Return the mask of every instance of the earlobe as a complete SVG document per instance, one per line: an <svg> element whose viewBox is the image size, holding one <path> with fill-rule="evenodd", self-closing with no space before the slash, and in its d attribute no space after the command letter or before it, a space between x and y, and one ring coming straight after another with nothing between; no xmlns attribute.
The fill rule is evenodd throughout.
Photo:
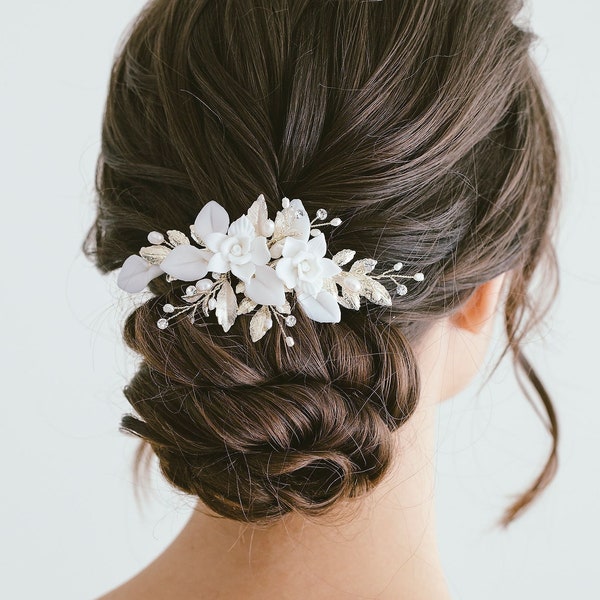
<svg viewBox="0 0 600 600"><path fill-rule="evenodd" d="M497 308L506 274L506 272L478 286L471 296L459 310L450 316L450 323L455 327L466 330L472 333L478 333L489 320L493 318Z"/></svg>

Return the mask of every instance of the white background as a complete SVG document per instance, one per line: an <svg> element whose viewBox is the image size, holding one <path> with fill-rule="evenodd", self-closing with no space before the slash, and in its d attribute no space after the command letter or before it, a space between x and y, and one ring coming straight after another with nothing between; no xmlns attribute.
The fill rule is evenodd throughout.
<svg viewBox="0 0 600 600"><path fill-rule="evenodd" d="M135 574L167 545L188 517L190 501L173 493L156 477L142 513L136 505L131 482L131 460L136 443L117 431L120 415L129 409L120 391L133 372L134 360L124 351L119 329L127 303L117 292L113 277L102 278L82 256L79 246L93 216L93 171L99 147L99 128L110 65L121 32L143 4L138 0L70 1L66 0L3 2L0 29L2 266L1 369L2 381L0 531L0 597L14 599L53 598L64 600L94 597ZM534 29L542 39L535 50L558 110L566 160L565 210L558 244L563 285L548 326L533 339L527 349L557 403L562 437L560 470L555 482L536 506L506 532L492 527L509 497L529 483L542 463L550 439L522 395L507 361L479 394L477 382L441 409L439 422L438 507L441 550L454 597L462 600L600 598L600 585L593 574L598 562L599 511L598 446L600 427L597 338L600 332L597 307L600 279L598 266L600 98L597 43L600 8L590 0L536 0L531 7Z"/></svg>

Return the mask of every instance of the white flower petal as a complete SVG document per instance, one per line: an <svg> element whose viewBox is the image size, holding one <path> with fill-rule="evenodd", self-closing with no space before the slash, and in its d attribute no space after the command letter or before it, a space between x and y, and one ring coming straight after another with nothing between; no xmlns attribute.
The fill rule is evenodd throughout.
<svg viewBox="0 0 600 600"><path fill-rule="evenodd" d="M226 210L220 204L215 201L209 201L201 210L198 214L194 224L196 235L203 240L209 233L218 232L225 234L229 225L229 216Z"/></svg>
<svg viewBox="0 0 600 600"><path fill-rule="evenodd" d="M322 270L322 276L325 278L331 277L342 271L339 265L337 265L332 259L322 258L320 263Z"/></svg>
<svg viewBox="0 0 600 600"><path fill-rule="evenodd" d="M278 277L274 269L263 265L256 265L256 274L247 283L245 292L248 297L259 304L266 305L282 305L285 301L285 292L282 281Z"/></svg>
<svg viewBox="0 0 600 600"><path fill-rule="evenodd" d="M252 223L255 229L257 235L268 237L273 232L268 229L267 223L268 219L268 212L265 198L263 194L260 194L257 199L251 206L247 212L248 217Z"/></svg>
<svg viewBox="0 0 600 600"><path fill-rule="evenodd" d="M277 263L275 268L277 276L284 282L287 287L291 289L295 287L297 280L297 269L293 264L291 258L281 258Z"/></svg>
<svg viewBox="0 0 600 600"><path fill-rule="evenodd" d="M227 238L226 234L219 232L212 232L203 237L202 240L208 249L209 248L212 252L219 252L221 243Z"/></svg>
<svg viewBox="0 0 600 600"><path fill-rule="evenodd" d="M203 249L199 249L191 245L181 245L175 247L161 263L161 269L176 279L184 281L195 281L204 277L208 271L207 265L212 254L209 250Z"/></svg>
<svg viewBox="0 0 600 600"><path fill-rule="evenodd" d="M138 255L130 255L124 262L117 279L117 285L126 292L135 293L142 291L152 279L164 273L163 269L157 265L152 265Z"/></svg>
<svg viewBox="0 0 600 600"><path fill-rule="evenodd" d="M248 262L243 264L239 264L231 263L231 273L243 281L249 280L255 272L255 264L251 262Z"/></svg>
<svg viewBox="0 0 600 600"><path fill-rule="evenodd" d="M299 252L307 250L307 244L305 241L292 237L286 237L285 240L282 251L282 256L287 257L291 257L295 256Z"/></svg>
<svg viewBox="0 0 600 600"><path fill-rule="evenodd" d="M228 262L221 252L213 255L210 259L207 266L207 271L212 271L220 273L226 273L230 268L229 260Z"/></svg>
<svg viewBox="0 0 600 600"><path fill-rule="evenodd" d="M318 322L329 323L336 323L341 321L341 313L339 305L335 297L329 291L321 290L318 294L316 298L310 295L305 293L298 295L298 300L308 317Z"/></svg>
<svg viewBox="0 0 600 600"><path fill-rule="evenodd" d="M270 261L271 255L268 248L266 238L262 236L259 236L254 238L252 242L251 249L252 262L256 264L263 265Z"/></svg>
<svg viewBox="0 0 600 600"><path fill-rule="evenodd" d="M321 231L321 233L312 238L307 244L308 249L311 253L320 258L325 256L326 248L326 242L324 234Z"/></svg>
<svg viewBox="0 0 600 600"><path fill-rule="evenodd" d="M298 238L304 241L309 241L311 227L309 218L307 212L300 199L292 199L287 210L290 210L294 212L294 218L290 233L294 237ZM296 217L296 211L302 211L303 215L299 218Z"/></svg>
<svg viewBox="0 0 600 600"><path fill-rule="evenodd" d="M230 225L227 233L231 236L253 238L256 236L254 226L250 220L246 215L243 215L240 217Z"/></svg>

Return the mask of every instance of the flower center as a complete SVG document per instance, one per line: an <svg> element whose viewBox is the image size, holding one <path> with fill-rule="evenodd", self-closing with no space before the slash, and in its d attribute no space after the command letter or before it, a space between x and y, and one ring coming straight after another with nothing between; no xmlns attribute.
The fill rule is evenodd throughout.
<svg viewBox="0 0 600 600"><path fill-rule="evenodd" d="M311 267L308 261L307 260L303 260L300 265L301 270L304 272L305 272L309 271Z"/></svg>
<svg viewBox="0 0 600 600"><path fill-rule="evenodd" d="M238 256L241 254L242 250L241 245L237 243L231 247L231 254Z"/></svg>

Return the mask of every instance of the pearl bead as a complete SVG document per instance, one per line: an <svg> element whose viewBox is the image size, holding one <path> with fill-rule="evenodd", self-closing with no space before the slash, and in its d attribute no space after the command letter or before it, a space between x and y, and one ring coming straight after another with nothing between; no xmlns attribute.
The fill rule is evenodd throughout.
<svg viewBox="0 0 600 600"><path fill-rule="evenodd" d="M265 224L264 229L266 237L269 237L273 234L274 230L274 221L270 219L268 219Z"/></svg>
<svg viewBox="0 0 600 600"><path fill-rule="evenodd" d="M321 233L322 232L318 229L312 229L310 232L311 236L315 237Z"/></svg>
<svg viewBox="0 0 600 600"><path fill-rule="evenodd" d="M210 299L208 302L208 308L211 310L215 309L217 304L215 299L214 298L210 298Z"/></svg>
<svg viewBox="0 0 600 600"><path fill-rule="evenodd" d="M351 291L356 292L358 292L361 288L361 284L359 280L355 277L351 276L347 276L344 280L344 286Z"/></svg>
<svg viewBox="0 0 600 600"><path fill-rule="evenodd" d="M163 311L166 313L173 313L175 309L173 305L171 304L165 304L163 307Z"/></svg>
<svg viewBox="0 0 600 600"><path fill-rule="evenodd" d="M342 222L343 221L339 218L337 217L331 220L331 225L336 226L336 227L340 225Z"/></svg>
<svg viewBox="0 0 600 600"><path fill-rule="evenodd" d="M394 264L393 267L394 270L399 271L403 268L403 264L402 262L398 262Z"/></svg>
<svg viewBox="0 0 600 600"><path fill-rule="evenodd" d="M326 210L322 208L321 208L317 210L316 215L319 220L323 220L327 218L327 214L328 214Z"/></svg>
<svg viewBox="0 0 600 600"><path fill-rule="evenodd" d="M272 319L270 318L266 320L265 321L265 325L269 330L272 327L273 323Z"/></svg>
<svg viewBox="0 0 600 600"><path fill-rule="evenodd" d="M162 318L157 321L157 327L162 330L166 329L168 327L168 323L167 319Z"/></svg>
<svg viewBox="0 0 600 600"><path fill-rule="evenodd" d="M396 289L396 292L400 295L405 295L408 291L407 287L403 284L399 284Z"/></svg>
<svg viewBox="0 0 600 600"><path fill-rule="evenodd" d="M186 288L186 295L188 296L192 296L196 294L197 292L197 290L195 286L191 286L191 285Z"/></svg>
<svg viewBox="0 0 600 600"><path fill-rule="evenodd" d="M154 245L159 245L163 243L164 241L164 236L160 232L154 231L148 234L147 238L149 242L150 243Z"/></svg>
<svg viewBox="0 0 600 600"><path fill-rule="evenodd" d="M209 290L213 287L213 282L209 279L203 279L198 281L195 285L196 289L200 292L204 292Z"/></svg>
<svg viewBox="0 0 600 600"><path fill-rule="evenodd" d="M290 202L289 198L285 197L282 200L282 206L284 209L289 207L290 203Z"/></svg>
<svg viewBox="0 0 600 600"><path fill-rule="evenodd" d="M289 326L293 326L295 325L297 321L295 316L291 315L290 315L285 318L285 324Z"/></svg>
<svg viewBox="0 0 600 600"><path fill-rule="evenodd" d="M289 336L285 338L285 343L290 347L294 345L294 339L290 336Z"/></svg>
<svg viewBox="0 0 600 600"><path fill-rule="evenodd" d="M414 280L417 281L423 281L424 279L424 274L422 273L416 273L413 277Z"/></svg>
<svg viewBox="0 0 600 600"><path fill-rule="evenodd" d="M212 278L216 280L219 279L220 275L220 273L214 272L212 272Z"/></svg>

